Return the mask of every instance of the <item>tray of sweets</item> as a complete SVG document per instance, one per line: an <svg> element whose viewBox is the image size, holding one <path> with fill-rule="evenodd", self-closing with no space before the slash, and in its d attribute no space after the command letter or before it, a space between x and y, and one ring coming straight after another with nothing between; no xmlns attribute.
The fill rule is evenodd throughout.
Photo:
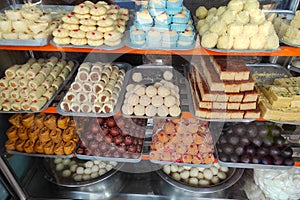
<svg viewBox="0 0 300 200"><path fill-rule="evenodd" d="M156 164L169 164L189 166L202 167L208 168L212 166L214 161L214 149L213 140L210 132L208 127L208 123L201 121L197 119L189 118L182 118L181 120L177 120L155 119L152 140L150 147L150 161ZM159 124L159 126L155 125L155 124Z"/></svg>
<svg viewBox="0 0 300 200"><path fill-rule="evenodd" d="M272 84L274 79L279 78L286 77L290 77L292 76L290 72L285 68L279 65L275 64L263 63L259 63L261 64L247 64L247 66L249 69L251 73L253 79L257 85L259 85Z"/></svg>
<svg viewBox="0 0 300 200"><path fill-rule="evenodd" d="M263 122L255 121L257 122L243 123L226 123L216 144L218 162L222 165L230 167L251 168L287 169L292 167L294 165L294 161L292 157L293 151L291 147L286 142L286 141L282 135L283 131L277 124L270 122Z"/></svg>
<svg viewBox="0 0 300 200"><path fill-rule="evenodd" d="M14 65L5 70L6 72L11 75L0 78L0 85L2 88L1 94L2 100L2 104L0 107L0 113L37 113L46 109L65 86L71 79L77 70L79 64L75 61L67 61L59 59L56 57L52 57L48 59L38 59L32 58L22 65Z"/></svg>
<svg viewBox="0 0 300 200"><path fill-rule="evenodd" d="M45 177L50 181L60 186L69 187L81 187L91 185L103 181L108 178L115 174L123 165L122 163L113 162L109 161L93 160L81 160L77 158L57 158L53 159L47 158L49 159L43 159L42 165L46 172Z"/></svg>
<svg viewBox="0 0 300 200"><path fill-rule="evenodd" d="M125 73L130 70L132 66L126 63L105 63L99 62L93 63L85 62L80 65L77 75L66 95L61 100L57 106L57 112L63 115L74 116L104 117L115 115L120 109L124 98L125 90L125 85L127 85L128 79Z"/></svg>
<svg viewBox="0 0 300 200"><path fill-rule="evenodd" d="M85 124L85 129L80 132L80 136L81 140L78 148L76 151L76 156L78 159L91 160L97 160L99 159L109 161L123 162L127 162L136 163L141 161L142 157L143 146L146 129L147 121L146 119L141 119L118 117L108 117L106 118L93 118L89 120Z"/></svg>
<svg viewBox="0 0 300 200"><path fill-rule="evenodd" d="M184 77L176 70L171 66L158 66L145 65L141 66L138 66L126 73L126 77L129 79L126 89L125 97L121 109L123 116L128 117L149 118L177 118L181 116L182 112L183 99L186 99L185 95L190 96L187 94L186 83Z"/></svg>
<svg viewBox="0 0 300 200"><path fill-rule="evenodd" d="M73 6L66 6L44 5L36 5L18 4L14 4L16 5L11 5L1 10L2 13L9 19L11 19L11 24L7 24L5 20L0 23L2 28L6 30L7 38L11 39L0 39L0 45L11 46L46 46L51 39L51 33L46 33L42 32L49 29L54 30L58 25L59 20L64 13L72 10ZM29 10L29 8L35 9L34 13L39 14L40 22L37 22L30 18L35 16L31 14L32 10ZM27 18L24 18L17 14L21 12L27 13ZM10 31L15 27L13 26L17 27L17 31L13 32ZM28 23L24 24L23 21L32 21L32 23ZM48 20L49 16L52 19L50 24ZM31 34L25 34L24 32L29 33ZM47 25L44 25L46 21ZM11 32L11 35L7 35L10 33Z"/></svg>
<svg viewBox="0 0 300 200"><path fill-rule="evenodd" d="M227 92L211 91L210 86L207 81L204 74L200 71L203 69L199 69L194 65L189 65L184 68L185 77L187 78L188 85L192 99L191 100L193 107L190 108L190 112L197 118L203 121L212 122L238 122L249 122L253 121L259 117L259 111L257 108L249 110L240 109L240 106L243 104L247 105L248 102L251 107L256 107L256 103L257 93L255 89L247 91L236 93ZM246 96L252 99L243 102ZM254 86L254 80L253 82L253 88ZM248 70L246 67L245 65L246 70Z"/></svg>
<svg viewBox="0 0 300 200"><path fill-rule="evenodd" d="M43 114L45 113L33 114L34 113L24 114L19 113L13 115L9 118L9 122L13 125L5 131L8 138L5 144L6 150L9 154L23 155L36 157L63 158L69 158L73 157L78 144L79 138L74 120L70 117L66 117L52 114Z"/></svg>

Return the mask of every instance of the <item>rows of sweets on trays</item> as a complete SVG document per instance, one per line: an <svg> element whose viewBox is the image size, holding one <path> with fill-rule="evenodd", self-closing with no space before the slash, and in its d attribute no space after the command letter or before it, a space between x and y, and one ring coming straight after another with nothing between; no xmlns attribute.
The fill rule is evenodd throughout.
<svg viewBox="0 0 300 200"><path fill-rule="evenodd" d="M273 84L269 85L258 86L259 96L259 107L261 111L262 115L265 119L273 120L286 121L299 121L300 119L299 115L300 111L299 106L300 108L300 77L292 77L286 78L278 78L274 79Z"/></svg>
<svg viewBox="0 0 300 200"><path fill-rule="evenodd" d="M56 29L61 22L61 18L66 12L58 12L54 13L50 8L43 9L37 7L33 4L28 3L23 5L20 9L16 9L6 10L0 16L0 39L7 39L11 40L18 39L24 40L35 39L41 39L46 38L51 34L54 29Z"/></svg>
<svg viewBox="0 0 300 200"><path fill-rule="evenodd" d="M135 18L134 23L130 28L130 40L133 45L141 47L142 46L153 48L157 48L160 47L164 48L189 47L194 43L195 34L194 29L193 22L191 18L190 12L187 8L183 6L183 0L151 0L146 2L148 3L142 5L140 9L136 14Z"/></svg>
<svg viewBox="0 0 300 200"><path fill-rule="evenodd" d="M5 144L6 149L12 151L22 152L30 154L36 154L59 155L69 155L73 153L77 145L79 138L76 128L76 124L72 118L63 116L58 116L51 114L46 114L42 113L36 114L22 114L18 113L13 115L8 119L12 126L5 132L8 138Z"/></svg>
<svg viewBox="0 0 300 200"><path fill-rule="evenodd" d="M65 158L56 158L52 161L54 164L55 170L58 177L68 180L73 180L77 182L85 181L97 178L102 176L113 169L113 168L117 166L118 163L114 161L89 160L85 161L81 160Z"/></svg>
<svg viewBox="0 0 300 200"><path fill-rule="evenodd" d="M115 5L109 5L104 1L99 1L95 4L89 0L75 6L72 12L67 15L62 17L63 23L55 30L53 32L54 39L52 40L57 44L61 44L65 45L69 44L76 45L80 45L99 46L103 45L112 46L116 46L120 44L123 36L123 34L126 29L126 25L129 18L129 13L128 9L124 8L120 8Z"/></svg>
<svg viewBox="0 0 300 200"><path fill-rule="evenodd" d="M150 154L150 159L154 162L170 162L175 163L196 164L200 164L209 165L213 163L214 159L214 149L212 137L207 126L207 123L196 119L188 119L183 118L183 119L168 121L170 120L161 120L164 122L158 130L154 130L152 141L150 145L151 149Z"/></svg>
<svg viewBox="0 0 300 200"><path fill-rule="evenodd" d="M66 112L87 113L109 113L113 111L117 102L122 88L125 75L125 69L119 69L119 67L113 64L105 64L101 62L97 62L93 64L89 62L83 62L78 69L78 72L75 79L60 105L61 109Z"/></svg>
<svg viewBox="0 0 300 200"><path fill-rule="evenodd" d="M29 59L26 63L20 65L16 64L12 66L5 70L5 77L0 79L0 92L1 96L0 103L0 109L4 111L20 111L22 110L27 111L29 110L34 111L38 111L52 98L55 93L60 87L72 70L75 65L73 61L69 61L61 60L54 56L48 59L37 59L33 58Z"/></svg>
<svg viewBox="0 0 300 200"><path fill-rule="evenodd" d="M194 66L188 76L189 82L193 92L192 93L193 101L195 109L195 116L207 119L255 119L260 116L260 112L257 106L258 93L254 86L254 81L250 75L250 72L243 60L238 58L231 58L203 56L201 59L200 63Z"/></svg>
<svg viewBox="0 0 300 200"><path fill-rule="evenodd" d="M208 10L203 6L200 6L196 11L196 15L199 20L196 27L201 37L201 45L206 48L230 49L241 50L273 50L279 48L279 39L274 29L272 22L267 20L263 11L259 8L261 4L256 0L231 0L228 5L217 8L213 7Z"/></svg>
<svg viewBox="0 0 300 200"><path fill-rule="evenodd" d="M296 11L294 16L293 19L287 19L287 17L281 14L279 14L275 17L273 21L275 30L279 37L281 39L286 42L291 44L300 45L300 30L299 32L300 24L300 11Z"/></svg>
<svg viewBox="0 0 300 200"><path fill-rule="evenodd" d="M140 72L134 72L131 77L132 82L126 86L126 90L125 99L121 108L124 115L131 116L164 117L177 117L181 115L180 100L179 87L173 83L174 77L173 72L169 70L165 70L163 74L163 79L152 84L147 84L147 86L142 82L147 79L148 75L143 74Z"/></svg>

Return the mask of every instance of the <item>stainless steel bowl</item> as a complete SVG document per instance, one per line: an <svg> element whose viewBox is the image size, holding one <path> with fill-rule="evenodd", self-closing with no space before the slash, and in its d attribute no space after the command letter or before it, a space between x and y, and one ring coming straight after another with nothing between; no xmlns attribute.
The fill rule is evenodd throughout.
<svg viewBox="0 0 300 200"><path fill-rule="evenodd" d="M244 169L236 168L229 168L229 172L227 174L227 178L219 183L215 185L211 185L206 187L196 186L192 186L183 182L177 181L165 173L164 173L162 169L157 171L157 173L163 180L163 182L161 182L160 191L163 195L165 195L177 197L182 197L188 195L188 196L209 197L213 197L217 198L217 197L221 196L225 197L223 191L228 188L235 184L241 177L244 171Z"/></svg>

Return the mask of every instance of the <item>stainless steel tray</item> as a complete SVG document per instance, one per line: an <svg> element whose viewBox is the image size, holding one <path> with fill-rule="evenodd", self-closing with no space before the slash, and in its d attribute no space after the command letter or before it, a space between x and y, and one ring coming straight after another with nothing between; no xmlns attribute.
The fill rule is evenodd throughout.
<svg viewBox="0 0 300 200"><path fill-rule="evenodd" d="M66 45L56 44L53 40L53 38L50 42L51 45L63 48L90 48L94 49L109 50L114 50L119 49L125 46L124 42L125 44L124 39L124 35L120 44L115 46L109 46L102 44L104 45L98 46L81 45L71 45L73 44Z"/></svg>
<svg viewBox="0 0 300 200"><path fill-rule="evenodd" d="M127 85L128 81L128 80L127 76L125 76L119 97L117 102L112 112L108 113L92 113L74 112L66 112L61 109L60 105L62 102L64 98L61 99L56 108L58 113L65 116L75 116L92 117L108 117L114 115L119 112L119 111L121 107L121 103L123 103L123 101L125 94L125 86ZM111 63L112 65L116 65L120 68L125 70L126 71L130 70L132 67L130 64L126 63L119 63L115 62L117 63Z"/></svg>
<svg viewBox="0 0 300 200"><path fill-rule="evenodd" d="M257 85L273 84L274 79L279 78L286 77L290 77L292 76L290 72L285 68L277 64L261 63L259 64L247 64L247 66L249 69L253 79Z"/></svg>
<svg viewBox="0 0 300 200"><path fill-rule="evenodd" d="M171 71L173 74L173 78L171 81L173 84L179 87L180 82L181 74L171 66L162 66L146 65L142 65L134 68L126 73L126 77L128 80L126 86L129 84L136 84L151 85L162 80L164 80L163 76L163 72L166 71ZM183 106L182 100L183 100L182 96L184 95L180 89L180 103L181 113L179 116L173 117L168 116L166 117L155 116L153 117L144 116L128 115L122 113L123 116L129 118L153 118L168 119L172 119L179 118L182 114L182 104ZM137 72L139 72L143 74L143 76L146 76L141 82L137 83L132 80L132 74ZM187 94L188 98L190 97L190 94ZM187 87L186 84L185 82L185 87ZM122 103L123 106L123 102L125 99L125 97ZM126 95L126 90L125 93ZM193 105L189 106L190 107Z"/></svg>
<svg viewBox="0 0 300 200"><path fill-rule="evenodd" d="M30 111L32 110L24 111L25 110L16 111L10 110L12 111L6 111L0 110L0 113L38 113L48 108L49 106L55 98L65 86L70 80L73 76L75 72L76 72L79 65L77 61L72 61L74 62L74 66L72 70L70 72L68 76L61 85L58 89L53 95L39 111Z"/></svg>
<svg viewBox="0 0 300 200"><path fill-rule="evenodd" d="M160 177L171 185L179 189L188 192L199 193L213 193L221 191L226 189L230 187L234 184L242 177L244 170L245 169L235 168L229 168L229 172L226 174L228 175L226 179L215 185L203 186L193 186L183 182L174 180L173 178L166 174L161 170L156 171L156 172Z"/></svg>
<svg viewBox="0 0 300 200"><path fill-rule="evenodd" d="M65 187L82 187L98 183L103 181L114 175L123 165L123 163L118 163L117 166L112 169L104 174L96 178L90 179L91 180L75 181L71 178L73 177L66 178L62 177L60 173L55 170L55 165L53 161L53 159L43 159L43 167L46 171L45 178L51 182L57 185ZM75 158L77 163L81 161Z"/></svg>
<svg viewBox="0 0 300 200"><path fill-rule="evenodd" d="M33 154L29 153L16 151L9 150L5 150L8 152L6 153L17 155L27 156L38 157L54 158L70 158L74 157L75 152L77 148L78 147L76 147L73 152L74 153L72 153L68 155L54 155L56 154L50 155L45 154L31 153Z"/></svg>

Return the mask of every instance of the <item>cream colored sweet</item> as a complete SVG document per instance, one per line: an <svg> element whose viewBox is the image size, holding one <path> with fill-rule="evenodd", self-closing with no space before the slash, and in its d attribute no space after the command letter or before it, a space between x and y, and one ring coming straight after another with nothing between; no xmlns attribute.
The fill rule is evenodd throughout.
<svg viewBox="0 0 300 200"><path fill-rule="evenodd" d="M206 48L214 48L216 46L218 39L219 35L218 37L218 34L209 32L206 32L202 37L201 41L201 45Z"/></svg>
<svg viewBox="0 0 300 200"><path fill-rule="evenodd" d="M94 26L80 25L79 29L85 32L95 31L98 29L96 28L98 27Z"/></svg>
<svg viewBox="0 0 300 200"><path fill-rule="evenodd" d="M86 38L87 38L91 40L98 40L103 39L104 34L98 31L90 31L86 33Z"/></svg>
<svg viewBox="0 0 300 200"><path fill-rule="evenodd" d="M146 116L151 117L155 116L157 113L157 107L154 106L150 104L151 105L146 106L145 112Z"/></svg>
<svg viewBox="0 0 300 200"><path fill-rule="evenodd" d="M228 4L228 9L230 9L230 10L238 12L243 10L244 6L244 1L240 0L231 0Z"/></svg>
<svg viewBox="0 0 300 200"><path fill-rule="evenodd" d="M218 40L217 44L217 48L222 49L231 49L233 46L234 41L234 37L233 37L230 35L223 35L219 37Z"/></svg>
<svg viewBox="0 0 300 200"><path fill-rule="evenodd" d="M64 16L62 17L62 21L69 24L79 24L79 19L74 15L67 15L69 16Z"/></svg>
<svg viewBox="0 0 300 200"><path fill-rule="evenodd" d="M105 41L114 41L118 40L122 38L123 34L117 31L110 31L112 32L108 32L104 33L104 37Z"/></svg>
<svg viewBox="0 0 300 200"><path fill-rule="evenodd" d="M133 81L138 83L138 82L142 81L143 78L142 73L138 72L134 72L136 73L133 73L132 78Z"/></svg>
<svg viewBox="0 0 300 200"><path fill-rule="evenodd" d="M97 5L93 6L90 10L90 14L94 16L101 16L107 13L107 8L103 6L99 5Z"/></svg>
<svg viewBox="0 0 300 200"><path fill-rule="evenodd" d="M235 49L244 50L249 48L250 42L249 36L244 34L239 34L241 35L237 35L234 40L233 48Z"/></svg>
<svg viewBox="0 0 300 200"><path fill-rule="evenodd" d="M228 25L227 30L228 35L231 35L229 36L234 37L238 35L243 32L244 26L241 24L236 22L232 22L234 23Z"/></svg>

